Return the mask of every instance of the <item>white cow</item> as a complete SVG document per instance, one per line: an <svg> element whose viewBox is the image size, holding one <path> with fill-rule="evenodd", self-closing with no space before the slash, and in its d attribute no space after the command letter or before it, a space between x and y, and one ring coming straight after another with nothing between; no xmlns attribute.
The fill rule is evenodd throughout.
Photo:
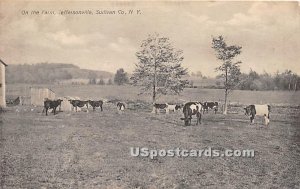
<svg viewBox="0 0 300 189"><path fill-rule="evenodd" d="M251 123L254 123L254 120L255 116L263 116L264 118L265 125L268 125L270 121L270 115L269 117L270 111L270 105L266 105L266 104L264 105L250 105L244 108L245 112L245 115L250 116L250 119Z"/></svg>

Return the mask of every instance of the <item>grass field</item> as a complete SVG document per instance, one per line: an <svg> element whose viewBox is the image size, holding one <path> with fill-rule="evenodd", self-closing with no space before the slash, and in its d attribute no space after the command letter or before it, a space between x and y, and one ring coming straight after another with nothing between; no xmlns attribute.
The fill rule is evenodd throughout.
<svg viewBox="0 0 300 189"><path fill-rule="evenodd" d="M242 113L242 106L230 106L230 115L214 114L210 113L203 115L203 123L196 127L194 119L191 127L184 127L180 118L183 114L179 112L168 114L150 114L151 107L147 108L126 110L123 114L118 114L114 104L104 103L104 112L60 112L56 115L44 116L41 107L23 106L8 107L6 112L1 114L0 128L1 154L1 187L6 188L173 188L179 189L187 188L300 188L300 181L300 115L298 93L278 92L261 92L237 91L231 95L231 102L252 103L292 104L295 106L276 106L272 107L270 127L262 126L262 119L257 119L255 124L249 125L249 119ZM130 157L130 147L146 147L152 149L173 149L178 147L185 149L203 149L209 147L223 151L227 149L255 149L255 158L227 157L159 157L152 159L145 157ZM49 86L60 96L78 96L82 98L112 98L150 101L151 97L136 96L136 88L108 86L103 87L99 86ZM198 89L191 89L185 91L180 97L164 97L163 101L198 99L218 100L223 95L222 91ZM15 87L9 86L10 91L23 91Z"/></svg>
<svg viewBox="0 0 300 189"><path fill-rule="evenodd" d="M112 85L108 86L94 85L37 85L40 86L47 87L51 89L55 92L57 97L70 96L77 96L83 99L118 99L126 101L127 100L141 100L147 102L151 102L151 95L138 95L140 90L136 87L130 86L118 86ZM236 90L231 93L229 97L229 101L231 102L243 104L254 104L252 103L263 104L285 105L300 106L300 91L295 92L293 91L248 91ZM160 102L172 102L195 101L218 101L222 102L224 98L224 91L220 89L209 89L191 88L187 88L179 95L174 95L162 96L157 100ZM29 96L31 86L27 85L7 85L7 94L8 96L17 94L22 95Z"/></svg>

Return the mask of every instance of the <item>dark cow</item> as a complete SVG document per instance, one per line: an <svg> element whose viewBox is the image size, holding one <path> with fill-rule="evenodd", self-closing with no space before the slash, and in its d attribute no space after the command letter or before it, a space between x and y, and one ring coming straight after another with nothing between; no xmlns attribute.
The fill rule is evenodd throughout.
<svg viewBox="0 0 300 189"><path fill-rule="evenodd" d="M121 111L125 110L125 104L121 102L118 102L117 105L117 110L120 111Z"/></svg>
<svg viewBox="0 0 300 189"><path fill-rule="evenodd" d="M218 110L218 102L204 102L203 104L202 102L203 108L203 113L207 112L207 114L209 109L213 109L215 113L216 114Z"/></svg>
<svg viewBox="0 0 300 189"><path fill-rule="evenodd" d="M88 101L91 106L93 107L93 110L94 112L96 107L100 107L101 111L103 111L103 106L102 108L103 102L102 100L94 101L88 100L90 101Z"/></svg>
<svg viewBox="0 0 300 189"><path fill-rule="evenodd" d="M153 105L153 109L152 113L157 113L161 110L166 110L168 106L168 104L167 103L161 104L156 103Z"/></svg>
<svg viewBox="0 0 300 189"><path fill-rule="evenodd" d="M184 118L181 118L181 120L184 120L185 126L187 126L191 125L192 115L196 115L197 119L197 126L200 122L201 125L201 119L202 115L201 113L203 109L201 103L197 102L189 102L184 105L183 110Z"/></svg>
<svg viewBox="0 0 300 189"><path fill-rule="evenodd" d="M72 104L74 109L74 106L77 113L77 107L81 108L85 106L88 108L89 101L74 100L69 100L70 104Z"/></svg>
<svg viewBox="0 0 300 189"><path fill-rule="evenodd" d="M56 108L61 105L61 102L64 101L60 99L56 100L52 100L46 99L44 102L44 107L43 112L46 111L46 117L48 114L48 109L53 109L53 113L55 116L56 112Z"/></svg>
<svg viewBox="0 0 300 189"><path fill-rule="evenodd" d="M254 120L255 116L262 116L264 117L265 125L268 125L270 121L269 118L270 120L270 109L271 109L270 105L250 105L244 108L245 111L245 115L250 116L250 122L253 123L254 123Z"/></svg>

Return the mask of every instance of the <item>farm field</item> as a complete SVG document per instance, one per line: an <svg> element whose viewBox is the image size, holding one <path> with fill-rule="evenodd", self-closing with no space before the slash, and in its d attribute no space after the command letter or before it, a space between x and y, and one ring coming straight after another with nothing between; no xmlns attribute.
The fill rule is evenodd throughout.
<svg viewBox="0 0 300 189"><path fill-rule="evenodd" d="M236 91L231 96L232 102L240 102L229 107L230 114L226 116L219 113L215 115L211 112L203 115L202 124L195 126L196 120L192 121L192 126L185 127L181 119L183 113L179 112L163 114L151 114L150 96L137 96L137 89L129 86L68 86L54 85L49 87L59 96L78 96L83 99L90 98L120 99L126 101L130 100L145 105L137 107L133 106L122 114L118 114L115 105L111 103L105 103L103 113L98 109L94 112L60 112L56 115L45 116L42 112L42 107L24 106L8 107L5 113L0 114L1 168L1 188L174 188L178 189L185 188L300 188L300 182L300 113L298 92ZM151 149L205 149L209 147L223 151L227 149L236 149L240 150L251 149L255 150L255 158L238 157L158 157L151 159L147 157L134 157L130 155L130 147L145 147ZM244 115L242 104L257 102L276 104L271 109L271 121L269 127L262 126L262 119L256 119L253 125L249 125L249 118ZM223 91L204 89L188 89L180 96L169 96L161 98L161 102L195 99L216 100L223 97ZM15 91L24 91L24 86L8 86L8 91L19 94Z"/></svg>
<svg viewBox="0 0 300 189"><path fill-rule="evenodd" d="M150 95L138 95L140 90L136 87L130 86L120 86L110 85L106 86L98 85L15 85L11 84L7 86L7 95L17 94L25 96L30 96L30 87L47 87L51 89L55 92L57 97L72 96L77 96L83 99L117 99L126 101L129 100L139 100L150 103L152 99ZM293 91L249 91L235 90L230 94L229 98L229 102L241 104L254 104L252 103L262 104L300 106L300 91L295 92ZM224 98L224 91L220 89L211 89L191 88L187 88L179 95L175 95L161 96L158 100L158 102L174 102L197 101L217 101L222 102Z"/></svg>
<svg viewBox="0 0 300 189"><path fill-rule="evenodd" d="M250 125L247 117L241 113L226 115L209 113L204 115L202 124L196 127L194 119L191 127L184 127L183 122L179 119L182 115L178 112L167 115L162 113L157 115L150 113L151 109L133 110L128 110L119 115L112 104L104 104L104 112L61 112L56 115L43 116L40 108L25 106L9 107L5 113L1 114L1 187L6 188L179 188L299 188L300 146L299 108L274 108L271 115L271 122L269 127L262 126L260 118L256 120L256 124ZM218 150L233 149L255 149L255 158L231 157L159 157L152 159L148 157L130 157L130 147L146 147L150 149L172 149L176 148L191 149L202 149L210 147Z"/></svg>

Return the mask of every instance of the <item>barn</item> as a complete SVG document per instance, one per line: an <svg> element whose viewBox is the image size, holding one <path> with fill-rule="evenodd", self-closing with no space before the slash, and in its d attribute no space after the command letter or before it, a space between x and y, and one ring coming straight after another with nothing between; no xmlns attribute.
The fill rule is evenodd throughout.
<svg viewBox="0 0 300 189"><path fill-rule="evenodd" d="M43 106L44 104L44 100L47 98L53 100L55 99L55 94L51 89L45 88L35 87L31 87L30 89L30 93L31 105L38 106Z"/></svg>
<svg viewBox="0 0 300 189"><path fill-rule="evenodd" d="M6 107L6 92L5 77L5 71L7 64L5 64L0 58L0 107Z"/></svg>
<svg viewBox="0 0 300 189"><path fill-rule="evenodd" d="M59 97L56 99L62 99L63 101L61 102L60 111L72 111L73 109L73 107L69 101L70 100L80 100L80 98L78 97L73 97L68 96L64 97ZM82 108L77 108L78 111L82 110L80 109Z"/></svg>

